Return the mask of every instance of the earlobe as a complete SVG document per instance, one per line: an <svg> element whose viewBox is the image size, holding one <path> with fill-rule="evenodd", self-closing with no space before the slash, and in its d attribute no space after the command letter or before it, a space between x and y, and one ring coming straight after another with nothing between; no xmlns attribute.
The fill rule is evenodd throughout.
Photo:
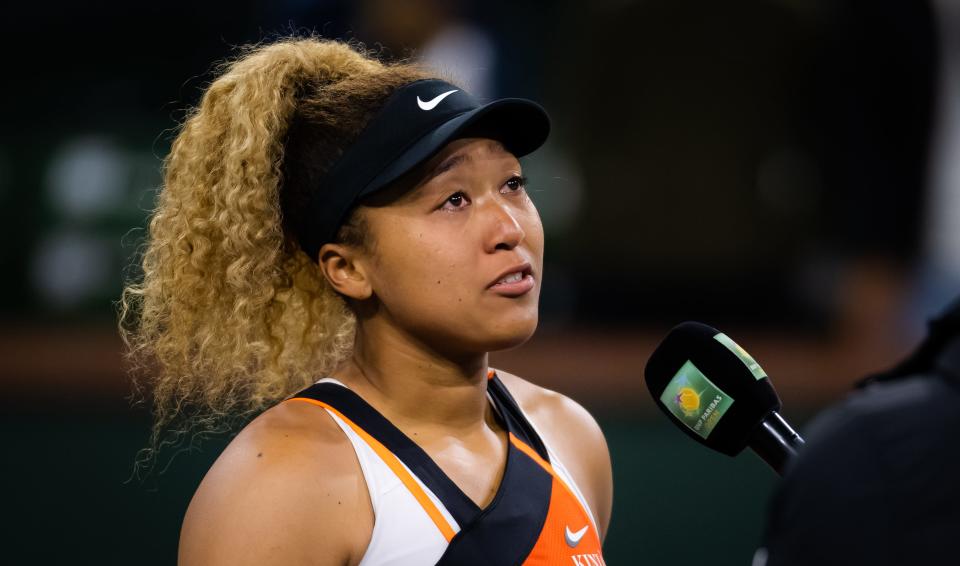
<svg viewBox="0 0 960 566"><path fill-rule="evenodd" d="M372 290L364 268L354 250L348 246L337 244L326 244L319 250L319 266L325 278L337 292L349 298L360 300L368 299L372 294Z"/></svg>

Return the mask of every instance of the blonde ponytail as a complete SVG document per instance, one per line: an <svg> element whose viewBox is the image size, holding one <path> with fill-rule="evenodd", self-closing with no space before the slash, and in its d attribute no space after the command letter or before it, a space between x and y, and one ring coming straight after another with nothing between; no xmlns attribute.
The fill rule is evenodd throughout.
<svg viewBox="0 0 960 566"><path fill-rule="evenodd" d="M155 420L151 446L155 449L177 422L181 432L212 430L226 417L244 417L300 389L330 371L351 352L356 321L342 299L328 286L314 263L298 247L287 229L282 204L316 188L284 178L289 167L309 158L300 148L292 156L285 146L292 121L322 133L308 151L325 156L308 166L324 168L332 163L394 88L427 75L410 65L386 66L343 43L312 38L288 40L244 49L239 58L225 64L179 132L164 163L164 183L149 225L149 234L142 260L143 278L126 286L119 304L120 331L127 348L127 356L142 392L152 394Z"/></svg>

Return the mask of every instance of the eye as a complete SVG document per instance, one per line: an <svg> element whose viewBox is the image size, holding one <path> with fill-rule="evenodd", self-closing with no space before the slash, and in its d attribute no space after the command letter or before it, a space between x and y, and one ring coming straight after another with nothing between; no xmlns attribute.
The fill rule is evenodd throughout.
<svg viewBox="0 0 960 566"><path fill-rule="evenodd" d="M507 190L504 192L518 192L523 190L526 186L527 182L527 178L519 175L515 175L506 181L503 187Z"/></svg>
<svg viewBox="0 0 960 566"><path fill-rule="evenodd" d="M444 202L441 208L445 210L458 210L463 208L470 202L464 192L460 191L448 197Z"/></svg>

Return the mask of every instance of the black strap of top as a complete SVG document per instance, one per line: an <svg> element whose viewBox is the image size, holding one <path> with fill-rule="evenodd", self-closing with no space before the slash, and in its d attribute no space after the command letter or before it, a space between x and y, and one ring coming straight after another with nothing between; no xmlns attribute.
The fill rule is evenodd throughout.
<svg viewBox="0 0 960 566"><path fill-rule="evenodd" d="M488 390L495 405L501 412L508 430L536 451L538 455L546 461L550 461L547 451L541 439L527 419L516 401L496 374L488 380Z"/></svg>
<svg viewBox="0 0 960 566"><path fill-rule="evenodd" d="M439 467L421 448L358 395L346 387L335 383L326 382L315 384L294 396L308 398L323 402L333 407L358 426L380 442L408 467L440 500L460 526L469 523L480 513L480 509Z"/></svg>
<svg viewBox="0 0 960 566"><path fill-rule="evenodd" d="M481 566L522 564L536 544L546 520L552 495L552 476L531 458L510 444L504 476L494 499L471 524L463 525L461 530L452 540L436 566ZM542 442L502 382L494 375L488 382L488 391L509 432L535 450L545 460L549 459Z"/></svg>

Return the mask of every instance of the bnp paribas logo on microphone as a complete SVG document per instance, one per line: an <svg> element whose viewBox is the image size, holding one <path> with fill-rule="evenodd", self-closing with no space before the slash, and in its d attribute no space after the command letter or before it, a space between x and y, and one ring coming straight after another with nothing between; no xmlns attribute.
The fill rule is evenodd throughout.
<svg viewBox="0 0 960 566"><path fill-rule="evenodd" d="M711 382L689 359L676 373L660 396L661 403L686 426L706 440L726 411L732 406L734 399Z"/></svg>

